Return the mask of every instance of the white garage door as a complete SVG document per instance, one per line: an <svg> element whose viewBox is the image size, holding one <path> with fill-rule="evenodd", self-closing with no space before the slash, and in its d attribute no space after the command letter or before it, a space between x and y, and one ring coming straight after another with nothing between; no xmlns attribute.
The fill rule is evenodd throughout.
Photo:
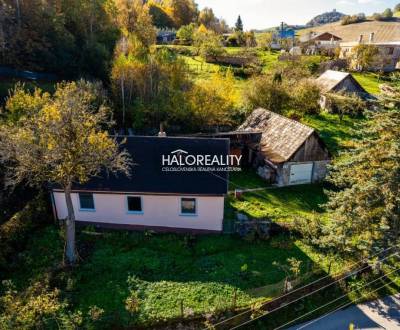
<svg viewBox="0 0 400 330"><path fill-rule="evenodd" d="M300 184L311 183L312 179L313 163L308 164L291 165L290 170L290 178L289 183L292 184Z"/></svg>

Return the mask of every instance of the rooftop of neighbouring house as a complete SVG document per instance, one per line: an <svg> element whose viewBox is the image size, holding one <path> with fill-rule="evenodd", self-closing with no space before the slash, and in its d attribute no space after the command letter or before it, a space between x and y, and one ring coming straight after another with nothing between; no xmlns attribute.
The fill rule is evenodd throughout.
<svg viewBox="0 0 400 330"><path fill-rule="evenodd" d="M251 115L246 120L238 129L238 131L263 131L260 146L262 152L268 160L274 163L282 163L288 161L299 149L311 135L315 133L314 129L296 121L280 115L265 109L260 108L253 111Z"/></svg>
<svg viewBox="0 0 400 330"><path fill-rule="evenodd" d="M320 86L323 92L327 92L334 91L337 86L346 79L351 79L353 84L357 89L359 93L368 94L364 89L355 79L350 73L346 72L337 71L331 70L326 70L321 76L316 79L316 83Z"/></svg>
<svg viewBox="0 0 400 330"><path fill-rule="evenodd" d="M184 138L172 137L153 137L130 136L123 138L127 141L120 147L127 150L131 156L134 164L131 169L131 177L129 178L123 175L108 175L104 173L99 177L93 178L87 183L82 185L76 184L73 188L74 191L93 191L117 193L132 193L165 194L210 195L210 196L227 194L227 188L228 172L223 169L223 166L218 166L218 172L206 172L193 171L171 172L163 171L162 157L178 150L185 151L191 155L213 155L225 157L229 154L229 139Z"/></svg>

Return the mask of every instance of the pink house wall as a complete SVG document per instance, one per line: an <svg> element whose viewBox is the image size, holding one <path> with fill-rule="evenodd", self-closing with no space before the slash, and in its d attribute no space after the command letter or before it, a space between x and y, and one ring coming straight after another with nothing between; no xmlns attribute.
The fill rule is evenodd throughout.
<svg viewBox="0 0 400 330"><path fill-rule="evenodd" d="M148 195L122 194L93 194L95 207L95 211L81 211L79 208L79 197L77 193L73 193L72 198L76 219L77 221L121 225L148 226L199 230L222 231L222 226L224 214L224 196L213 197L195 196ZM180 215L181 197L192 197L197 199L197 216L184 216ZM58 218L64 220L67 216L67 211L64 193L60 192L54 192L54 200ZM143 214L129 214L127 208L127 196L142 196L142 202Z"/></svg>

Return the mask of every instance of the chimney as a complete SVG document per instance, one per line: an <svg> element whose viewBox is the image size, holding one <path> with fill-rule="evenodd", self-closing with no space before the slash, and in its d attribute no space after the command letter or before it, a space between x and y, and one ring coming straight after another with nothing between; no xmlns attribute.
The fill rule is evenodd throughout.
<svg viewBox="0 0 400 330"><path fill-rule="evenodd" d="M160 123L160 130L158 134L158 137L165 137L168 135L164 132L163 123Z"/></svg>
<svg viewBox="0 0 400 330"><path fill-rule="evenodd" d="M363 37L362 33L359 37L359 43L360 45L363 41Z"/></svg>
<svg viewBox="0 0 400 330"><path fill-rule="evenodd" d="M370 33L369 43L372 43L370 44L374 43L374 41L375 33L373 32Z"/></svg>

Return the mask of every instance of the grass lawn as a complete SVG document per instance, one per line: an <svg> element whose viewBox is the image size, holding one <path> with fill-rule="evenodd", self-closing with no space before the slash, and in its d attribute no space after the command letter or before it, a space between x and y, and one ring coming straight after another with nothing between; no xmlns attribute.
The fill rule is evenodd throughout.
<svg viewBox="0 0 400 330"><path fill-rule="evenodd" d="M265 290L265 286L280 283L286 275L273 264L274 260L285 265L287 258L293 257L303 262L301 268L303 273L313 265L318 268L327 269L327 259L322 256L318 256L302 243L287 236L277 236L267 241L248 242L233 236L202 236L196 237L168 234L148 234L122 231L98 233L91 230L83 231L78 235L79 249L83 260L79 266L71 269L59 268L63 249L62 239L58 231L52 226L40 230L32 235L25 251L21 253L10 266L9 272L0 274L0 279L12 279L19 291L23 292L37 282L42 282L50 278L51 287L57 287L73 310L79 309L85 314L91 305L104 309L104 328L111 328L130 318L124 307L124 303L129 294L127 279L131 275L141 298L140 311L135 321L143 325L176 318L180 316L180 304L183 299L184 309L190 308L196 314L231 308L235 291L237 296L236 303L237 307L244 307L260 299L259 291L253 289L264 287L262 299L272 296L272 291Z"/></svg>
<svg viewBox="0 0 400 330"><path fill-rule="evenodd" d="M302 119L303 123L312 127L318 132L320 136L327 146L330 152L335 156L339 151L352 146L352 140L357 138L356 130L357 124L362 122L363 118L351 118L346 115L341 122L338 115L331 114L324 112L317 115L307 115Z"/></svg>
<svg viewBox="0 0 400 330"><path fill-rule="evenodd" d="M228 206L232 211L226 215L230 217L234 216L234 211L239 212L255 218L268 218L279 223L290 223L296 216L310 217L316 214L323 216L324 211L320 205L324 204L327 200L323 190L323 186L318 184L304 185L280 188L273 188L260 191L245 193L240 200L236 199L232 196L228 199Z"/></svg>
<svg viewBox="0 0 400 330"><path fill-rule="evenodd" d="M368 93L376 95L380 93L379 85L382 84L377 74L368 72L363 73L359 73L355 72L357 73L352 73L352 74L355 78L364 88Z"/></svg>

